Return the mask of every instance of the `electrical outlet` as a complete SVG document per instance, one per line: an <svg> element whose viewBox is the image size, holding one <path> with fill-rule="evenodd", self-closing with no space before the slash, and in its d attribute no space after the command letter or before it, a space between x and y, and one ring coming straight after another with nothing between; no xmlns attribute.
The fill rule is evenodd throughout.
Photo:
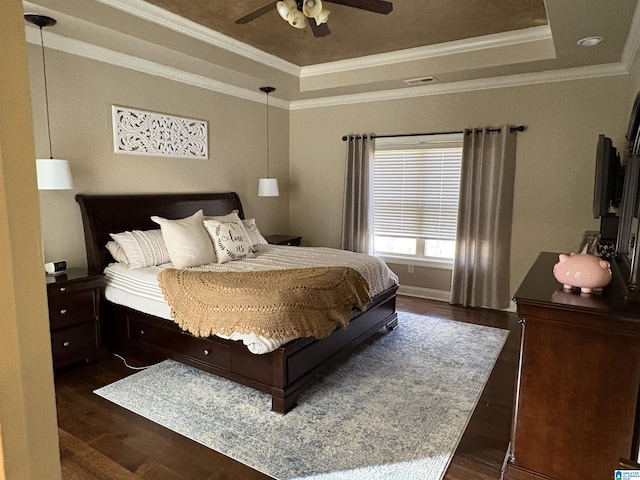
<svg viewBox="0 0 640 480"><path fill-rule="evenodd" d="M408 270L407 268L408 273L414 273L414 266L412 265L408 265Z"/></svg>

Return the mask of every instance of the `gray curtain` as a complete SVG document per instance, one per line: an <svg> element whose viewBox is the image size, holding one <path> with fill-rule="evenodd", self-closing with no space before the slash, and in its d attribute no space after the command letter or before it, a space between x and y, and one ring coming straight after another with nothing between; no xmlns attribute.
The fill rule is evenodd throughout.
<svg viewBox="0 0 640 480"><path fill-rule="evenodd" d="M499 129L484 129L466 130L464 134L457 234L450 303L473 307L483 307L495 309L509 308L510 296L509 285L511 236L515 171L516 131L509 126L503 126Z"/></svg>
<svg viewBox="0 0 640 480"><path fill-rule="evenodd" d="M341 249L362 253L373 254L373 174L374 138L367 135L349 135L347 139L347 146L343 214Z"/></svg>

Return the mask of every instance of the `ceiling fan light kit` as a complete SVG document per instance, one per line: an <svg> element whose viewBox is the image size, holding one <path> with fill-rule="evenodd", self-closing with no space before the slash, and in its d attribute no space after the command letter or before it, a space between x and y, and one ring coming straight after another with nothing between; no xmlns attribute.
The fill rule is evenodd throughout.
<svg viewBox="0 0 640 480"><path fill-rule="evenodd" d="M307 18L313 18L318 26L327 21L330 11L326 9L324 9L321 0L306 0L303 4L303 13Z"/></svg>
<svg viewBox="0 0 640 480"><path fill-rule="evenodd" d="M278 1L276 4L276 8L279 14L285 21L289 21L289 17L291 12L291 5L292 3L295 9L295 0L286 0L282 1Z"/></svg>
<svg viewBox="0 0 640 480"><path fill-rule="evenodd" d="M327 9L322 9L314 18L318 26L327 22L329 15L331 11Z"/></svg>
<svg viewBox="0 0 640 480"><path fill-rule="evenodd" d="M296 10L289 15L289 19L288 21L290 25L296 28L303 29L306 27L306 20L302 12Z"/></svg>
<svg viewBox="0 0 640 480"><path fill-rule="evenodd" d="M318 26L327 21L330 11L323 8L321 0L284 0L276 2L276 8L280 16L292 26L296 28L302 29L306 27L306 18L313 18Z"/></svg>
<svg viewBox="0 0 640 480"><path fill-rule="evenodd" d="M280 17L286 21L292 26L299 29L304 29L307 25L306 18L311 18L315 21L308 23L315 37L323 37L331 33L327 23L331 11L323 7L323 0L279 0L276 4L276 9ZM324 0L329 3L333 3L376 13L387 15L393 10L393 4L386 0ZM240 18L235 21L236 24L243 25L248 23L272 11L272 4L267 4Z"/></svg>
<svg viewBox="0 0 640 480"><path fill-rule="evenodd" d="M313 18L318 26L326 22L331 12L325 8L322 8L322 0L283 0L276 3L276 9L279 15L293 27L298 28L305 28L307 24L306 18Z"/></svg>

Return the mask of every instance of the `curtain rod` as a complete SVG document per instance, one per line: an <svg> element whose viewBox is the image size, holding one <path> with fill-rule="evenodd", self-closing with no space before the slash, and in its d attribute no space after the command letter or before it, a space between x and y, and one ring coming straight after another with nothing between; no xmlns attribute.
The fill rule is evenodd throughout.
<svg viewBox="0 0 640 480"><path fill-rule="evenodd" d="M447 132L435 132L425 133L403 134L396 134L378 135L372 134L371 137L374 138L383 138L406 137L423 136L436 135L463 134L465 131L449 131ZM526 130L526 126L520 125L516 127L510 127L510 133L518 132L522 132ZM495 128L486 128L485 131L489 132L493 132L500 131L500 126ZM349 139L349 136L343 136L341 140L345 141ZM356 135L351 137L360 138L363 135Z"/></svg>

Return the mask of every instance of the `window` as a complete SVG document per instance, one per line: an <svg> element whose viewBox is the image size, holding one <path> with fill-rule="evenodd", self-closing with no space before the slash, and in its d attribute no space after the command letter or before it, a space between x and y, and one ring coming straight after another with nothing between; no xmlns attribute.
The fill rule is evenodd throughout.
<svg viewBox="0 0 640 480"><path fill-rule="evenodd" d="M377 138L374 159L374 205L375 253L396 263L431 262L450 265L454 256L455 248L462 149L462 134L449 134L411 137Z"/></svg>

